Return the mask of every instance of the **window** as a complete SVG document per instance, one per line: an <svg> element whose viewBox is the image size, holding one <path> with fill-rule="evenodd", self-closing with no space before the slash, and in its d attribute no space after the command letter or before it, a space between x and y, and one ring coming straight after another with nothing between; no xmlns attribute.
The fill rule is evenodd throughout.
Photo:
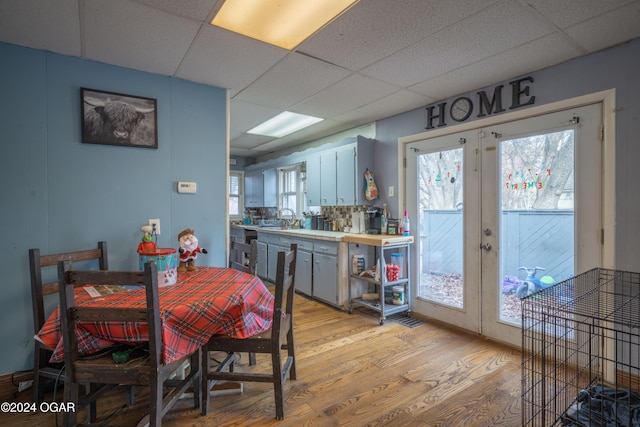
<svg viewBox="0 0 640 427"><path fill-rule="evenodd" d="M229 177L229 184L228 195L229 218L235 220L242 218L244 209L243 202L243 172L239 171L231 171Z"/></svg>
<svg viewBox="0 0 640 427"><path fill-rule="evenodd" d="M278 169L278 180L279 184L278 199L279 209L291 209L299 218L304 208L304 194L305 190L304 186L305 176L305 172L301 164ZM291 216L290 212L283 212L284 217Z"/></svg>

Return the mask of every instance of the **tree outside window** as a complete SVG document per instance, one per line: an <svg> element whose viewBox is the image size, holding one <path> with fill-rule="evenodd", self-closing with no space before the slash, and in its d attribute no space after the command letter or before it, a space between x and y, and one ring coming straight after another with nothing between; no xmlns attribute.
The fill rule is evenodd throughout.
<svg viewBox="0 0 640 427"><path fill-rule="evenodd" d="M299 218L303 210L304 202L304 192L305 172L301 164L279 169L278 179L279 183L279 209L291 209ZM290 211L284 211L282 217L291 217Z"/></svg>

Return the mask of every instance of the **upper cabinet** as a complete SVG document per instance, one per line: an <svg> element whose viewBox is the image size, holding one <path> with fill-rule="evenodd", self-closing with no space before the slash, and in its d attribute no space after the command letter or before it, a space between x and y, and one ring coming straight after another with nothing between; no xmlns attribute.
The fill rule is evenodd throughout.
<svg viewBox="0 0 640 427"><path fill-rule="evenodd" d="M321 181L320 189L321 193L321 206L332 206L336 205L337 195L336 187L337 183L336 178L336 154L335 150L329 150L321 153L320 157L321 175L320 173Z"/></svg>
<svg viewBox="0 0 640 427"><path fill-rule="evenodd" d="M306 197L308 206L321 206L321 190L320 192L321 184L321 173L320 154L311 154L306 159Z"/></svg>
<svg viewBox="0 0 640 427"><path fill-rule="evenodd" d="M374 150L374 141L359 136L354 142L318 153L311 154L306 158L307 202L309 206L344 206L361 205L369 203L364 197L364 172L368 169L373 170Z"/></svg>
<svg viewBox="0 0 640 427"><path fill-rule="evenodd" d="M358 138L356 142L344 146L337 149L336 154L336 163L337 201L336 205L341 206L363 205L371 203L364 198L364 174L367 169L374 171L374 148L373 141L363 138Z"/></svg>
<svg viewBox="0 0 640 427"><path fill-rule="evenodd" d="M263 175L262 170L257 169L255 170L247 170L244 175L245 205L247 207L264 207L264 198Z"/></svg>
<svg viewBox="0 0 640 427"><path fill-rule="evenodd" d="M275 167L270 169L260 169L246 170L244 175L245 193L245 207L277 207L277 171Z"/></svg>
<svg viewBox="0 0 640 427"><path fill-rule="evenodd" d="M280 158L266 162L261 165L253 165L245 169L245 206L250 207L278 207L278 168L297 164L303 161L306 163L306 198L307 206L352 206L370 204L364 197L364 174L367 169L374 171L374 140L360 136L348 138L328 146L332 148L310 150L311 152L297 154L293 156Z"/></svg>
<svg viewBox="0 0 640 427"><path fill-rule="evenodd" d="M278 207L277 198L278 189L277 186L277 168L272 168L270 169L265 169L263 172L263 181L264 207Z"/></svg>

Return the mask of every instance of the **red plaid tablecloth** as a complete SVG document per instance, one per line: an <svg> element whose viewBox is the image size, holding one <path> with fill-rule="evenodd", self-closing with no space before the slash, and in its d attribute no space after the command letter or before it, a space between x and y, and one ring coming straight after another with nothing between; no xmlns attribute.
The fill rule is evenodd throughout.
<svg viewBox="0 0 640 427"><path fill-rule="evenodd" d="M162 357L164 365L191 353L207 341L213 334L223 334L238 338L245 338L266 331L271 327L274 299L270 292L258 277L228 268L200 267L194 272L180 273L176 284L159 288L161 330L163 335ZM80 355L90 354L116 343L134 344L148 341L148 325L143 322L93 322L79 325L78 332ZM138 289L100 297L91 297L82 287L75 291L76 304L80 306L96 306L146 308L145 289ZM54 351L50 362L62 362L64 349L61 337L59 306L51 315L36 337Z"/></svg>

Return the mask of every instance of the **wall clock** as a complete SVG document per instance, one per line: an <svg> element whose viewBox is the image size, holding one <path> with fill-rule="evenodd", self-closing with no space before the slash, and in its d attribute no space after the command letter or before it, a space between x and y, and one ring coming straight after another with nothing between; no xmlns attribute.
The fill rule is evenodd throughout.
<svg viewBox="0 0 640 427"><path fill-rule="evenodd" d="M464 97L460 97L455 100L452 104L450 110L450 114L453 120L460 122L464 121L469 118L472 112L473 108L472 101L468 98Z"/></svg>

